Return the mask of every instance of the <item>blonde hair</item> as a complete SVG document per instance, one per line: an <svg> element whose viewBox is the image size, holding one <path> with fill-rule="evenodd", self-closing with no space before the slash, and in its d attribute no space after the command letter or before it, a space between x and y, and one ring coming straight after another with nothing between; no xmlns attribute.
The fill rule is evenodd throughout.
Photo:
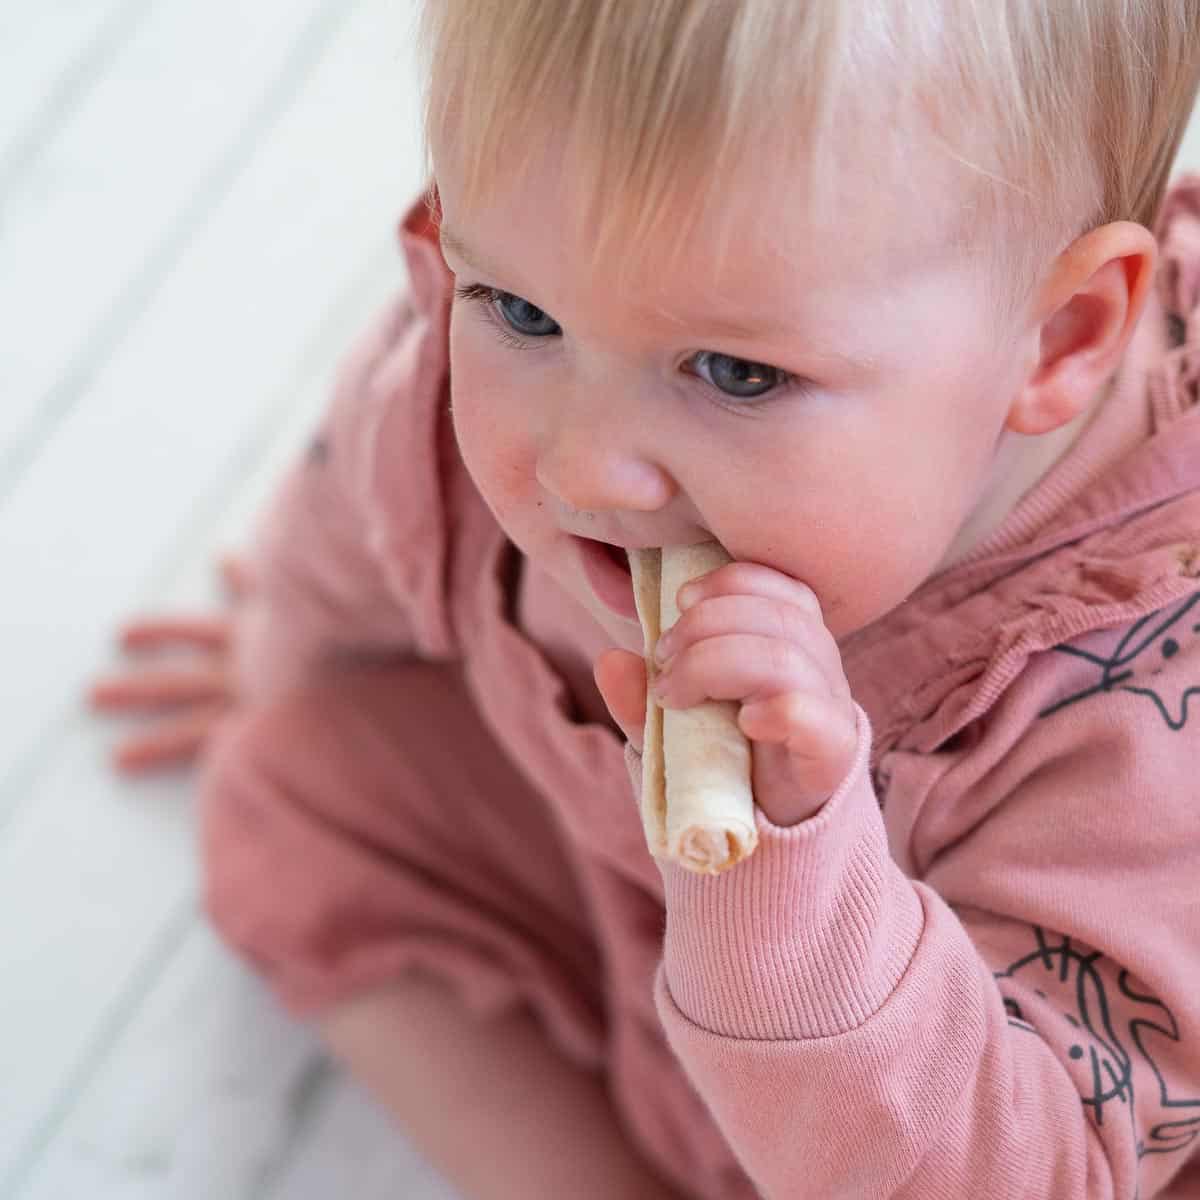
<svg viewBox="0 0 1200 1200"><path fill-rule="evenodd" d="M1198 88L1200 27L1192 0L873 0L425 0L419 37L424 89L426 162L433 173L432 146L448 147L463 170L464 204L483 204L499 172L516 172L545 142L547 128L566 135L566 167L588 201L574 217L589 231L597 260L612 256L615 237L628 258L684 248L690 223L679 212L696 214L730 171L753 171L755 154L786 155L790 166L788 202L829 205L835 164L865 145L877 159L879 183L903 174L912 137L930 135L968 182L948 243L971 247L1009 278L1002 305L1009 314L1025 300L1048 261L1088 229L1123 218L1152 228Z"/></svg>

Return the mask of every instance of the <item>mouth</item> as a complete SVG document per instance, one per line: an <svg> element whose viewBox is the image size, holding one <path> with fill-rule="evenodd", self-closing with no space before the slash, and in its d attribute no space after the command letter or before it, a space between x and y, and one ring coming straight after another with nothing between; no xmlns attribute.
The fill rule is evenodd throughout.
<svg viewBox="0 0 1200 1200"><path fill-rule="evenodd" d="M638 620L628 556L624 548L582 537L573 536L584 574L596 599L617 616L627 620Z"/></svg>
<svg viewBox="0 0 1200 1200"><path fill-rule="evenodd" d="M608 558L612 562L627 574L631 573L630 563L626 550L622 547L607 543L596 541L595 543Z"/></svg>

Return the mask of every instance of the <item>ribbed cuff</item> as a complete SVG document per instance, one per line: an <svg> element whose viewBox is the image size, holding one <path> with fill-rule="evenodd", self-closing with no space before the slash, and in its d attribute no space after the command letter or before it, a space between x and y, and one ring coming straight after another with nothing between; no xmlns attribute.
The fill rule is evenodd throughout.
<svg viewBox="0 0 1200 1200"><path fill-rule="evenodd" d="M855 761L843 784L812 818L788 827L776 826L756 809L760 845L750 858L719 876L699 875L673 864L662 864L667 915L664 954L665 979L674 1002L694 1023L721 1036L775 1040L806 1039L840 1034L861 1025L885 1002L910 962L923 928L923 910L917 893L889 855L885 828L869 774L871 731L866 713L856 704L859 739Z"/></svg>

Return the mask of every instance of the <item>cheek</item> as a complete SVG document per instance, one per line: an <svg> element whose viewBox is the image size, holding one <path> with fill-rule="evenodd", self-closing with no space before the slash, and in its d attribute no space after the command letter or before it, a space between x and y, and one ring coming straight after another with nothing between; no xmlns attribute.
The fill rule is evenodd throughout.
<svg viewBox="0 0 1200 1200"><path fill-rule="evenodd" d="M939 561L965 507L975 456L964 462L959 428L950 428L948 414L932 413L928 393L921 390L909 404L901 394L861 406L861 411L830 412L828 420L804 426L803 434L759 446L753 497L731 492L713 510L737 515L722 525L740 555L776 567L813 587L820 597L826 623L835 638L842 638L884 615L918 586Z"/></svg>
<svg viewBox="0 0 1200 1200"><path fill-rule="evenodd" d="M473 323L456 311L451 324L450 349L451 413L456 440L465 465L479 492L510 538L519 524L521 506L535 485L532 447L513 388L512 375L497 359L496 351L503 348L481 344L480 331L461 327Z"/></svg>

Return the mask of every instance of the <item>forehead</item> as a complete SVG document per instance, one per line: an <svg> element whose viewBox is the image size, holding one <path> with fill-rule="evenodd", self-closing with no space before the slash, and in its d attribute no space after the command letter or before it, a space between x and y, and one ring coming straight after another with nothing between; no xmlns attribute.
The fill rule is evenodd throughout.
<svg viewBox="0 0 1200 1200"><path fill-rule="evenodd" d="M644 307L668 317L722 304L727 310L753 300L756 310L802 309L810 297L814 306L936 268L958 254L971 209L962 176L929 149L914 149L899 171L883 155L842 158L820 204L784 156L748 155L744 168L708 176L704 198L685 186L669 192L657 213L656 235L637 241L618 230L611 252L596 258L597 228L576 218L590 207L558 143L549 138L517 171L497 173L487 181L485 201L467 204L454 154L433 154L448 242L470 251L471 265L487 270L491 283L517 292L523 285L544 308L564 304L563 294L581 289L594 294L636 295Z"/></svg>

